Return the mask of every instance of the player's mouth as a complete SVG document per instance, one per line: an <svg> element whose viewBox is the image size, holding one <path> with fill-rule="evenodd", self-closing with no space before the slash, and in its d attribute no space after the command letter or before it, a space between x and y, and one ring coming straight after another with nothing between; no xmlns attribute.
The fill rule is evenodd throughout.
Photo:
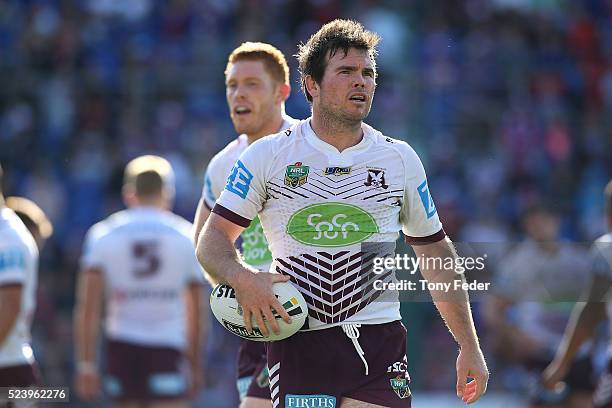
<svg viewBox="0 0 612 408"><path fill-rule="evenodd" d="M235 107L234 107L233 111L236 116L240 117L245 116L251 113L252 111L251 109L245 106L239 105Z"/></svg>
<svg viewBox="0 0 612 408"><path fill-rule="evenodd" d="M364 93L354 93L349 96L349 100L356 103L361 104L365 104L367 100L367 95Z"/></svg>

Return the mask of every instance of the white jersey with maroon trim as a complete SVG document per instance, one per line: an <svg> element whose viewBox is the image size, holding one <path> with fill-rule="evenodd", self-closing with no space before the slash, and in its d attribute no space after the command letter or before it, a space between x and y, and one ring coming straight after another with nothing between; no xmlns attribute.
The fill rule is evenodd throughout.
<svg viewBox="0 0 612 408"><path fill-rule="evenodd" d="M82 263L82 268L93 268L103 273L106 290L106 309L105 330L109 338L148 346L167 346L182 349L186 346L186 327L184 291L189 284L203 282L203 274L195 256L191 236L192 224L171 212L151 207L138 207L118 212L92 227L87 235Z"/></svg>
<svg viewBox="0 0 612 408"><path fill-rule="evenodd" d="M21 307L18 317L4 342L0 344L0 367L6 367L25 364L30 364L35 361L30 343L31 342L30 327L36 304L37 271L38 265L38 251L35 241L25 226L16 214L4 206L0 211L0 286L17 285L22 286Z"/></svg>
<svg viewBox="0 0 612 408"><path fill-rule="evenodd" d="M289 276L306 298L309 308L308 329L319 329L343 323L380 324L400 319L397 291L375 291L372 284L374 280L392 281L395 277L394 271L388 270L377 276L372 271L373 257L393 255L400 228L411 244L441 241L445 235L428 188L424 169L415 151L405 142L389 138L367 125L362 126L364 137L360 143L341 152L317 137L310 126L310 120L305 120L278 134L266 137L254 143L245 150L235 165L213 211L245 228L258 214L274 258L272 270Z"/></svg>
<svg viewBox="0 0 612 408"><path fill-rule="evenodd" d="M225 187L229 175L234 165L244 150L249 146L248 139L246 134L242 134L238 138L231 142L223 149L212 158L205 172L204 183L202 194L202 199L209 210L213 208L217 199ZM272 261L272 257L264 234L259 220L256 216L245 231L241 235L241 242L240 244L243 260L250 265L260 270L268 270ZM288 129L298 121L288 116L284 116L281 130Z"/></svg>

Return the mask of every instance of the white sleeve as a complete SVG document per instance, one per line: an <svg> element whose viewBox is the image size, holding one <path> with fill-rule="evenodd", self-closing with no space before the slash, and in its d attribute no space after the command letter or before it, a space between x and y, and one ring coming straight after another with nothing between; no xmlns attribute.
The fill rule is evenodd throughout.
<svg viewBox="0 0 612 408"><path fill-rule="evenodd" d="M412 245L424 244L436 242L444 238L445 234L441 223L439 219L433 199L430 193L424 168L416 152L410 147L405 145L407 148L403 157L405 166L406 178L403 202L400 215L400 220L402 224L402 230L406 237L406 241Z"/></svg>
<svg viewBox="0 0 612 408"><path fill-rule="evenodd" d="M268 137L258 141L249 146L242 154L231 170L224 189L218 199L213 211L234 223L246 228L261 210L266 199L266 180L272 161L270 157L274 154L271 150L272 142Z"/></svg>
<svg viewBox="0 0 612 408"><path fill-rule="evenodd" d="M217 199L224 187L227 178L227 174L220 175L219 172L216 157L216 155L209 163L205 171L203 183L202 198L209 210L213 208Z"/></svg>
<svg viewBox="0 0 612 408"><path fill-rule="evenodd" d="M81 260L81 268L94 268L103 269L104 261L106 257L104 255L103 246L100 241L100 230L99 226L95 226L90 229L86 235Z"/></svg>
<svg viewBox="0 0 612 408"><path fill-rule="evenodd" d="M25 281L26 277L27 263L26 265L27 249L24 245L9 245L0 247L0 286L11 284L21 284Z"/></svg>

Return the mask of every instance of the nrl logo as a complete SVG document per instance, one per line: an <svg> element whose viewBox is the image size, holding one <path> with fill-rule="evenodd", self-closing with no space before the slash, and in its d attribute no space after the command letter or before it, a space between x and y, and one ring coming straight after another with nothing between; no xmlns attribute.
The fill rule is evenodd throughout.
<svg viewBox="0 0 612 408"><path fill-rule="evenodd" d="M407 379L400 376L395 377L397 378L390 379L390 383L392 388L397 395L401 399L407 398L411 396L411 391L407 383Z"/></svg>
<svg viewBox="0 0 612 408"><path fill-rule="evenodd" d="M305 184L307 181L309 170L309 166L303 166L301 162L297 162L293 165L287 165L286 172L284 180L284 184L292 188L296 188Z"/></svg>
<svg viewBox="0 0 612 408"><path fill-rule="evenodd" d="M367 171L368 173L366 181L364 185L369 187L386 189L390 186L385 182L385 170L380 168L368 168Z"/></svg>

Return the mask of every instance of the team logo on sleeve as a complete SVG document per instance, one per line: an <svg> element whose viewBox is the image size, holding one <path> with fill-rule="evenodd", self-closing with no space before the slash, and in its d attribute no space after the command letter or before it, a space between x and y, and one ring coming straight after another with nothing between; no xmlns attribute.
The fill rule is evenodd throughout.
<svg viewBox="0 0 612 408"><path fill-rule="evenodd" d="M307 181L309 170L309 166L304 166L301 162L297 162L293 165L287 165L286 172L284 180L284 184L289 187L296 188L305 184Z"/></svg>
<svg viewBox="0 0 612 408"><path fill-rule="evenodd" d="M385 170L380 168L367 168L367 177L366 181L364 185L369 187L386 189L390 186L385 182Z"/></svg>
<svg viewBox="0 0 612 408"><path fill-rule="evenodd" d="M249 191L251 182L253 178L253 175L239 159L234 166L228 178L227 183L225 189L235 194L244 199L245 199Z"/></svg>
<svg viewBox="0 0 612 408"><path fill-rule="evenodd" d="M436 208L432 197L430 193L428 187L426 180L417 187L417 190L420 197L428 219L432 217L436 212Z"/></svg>

